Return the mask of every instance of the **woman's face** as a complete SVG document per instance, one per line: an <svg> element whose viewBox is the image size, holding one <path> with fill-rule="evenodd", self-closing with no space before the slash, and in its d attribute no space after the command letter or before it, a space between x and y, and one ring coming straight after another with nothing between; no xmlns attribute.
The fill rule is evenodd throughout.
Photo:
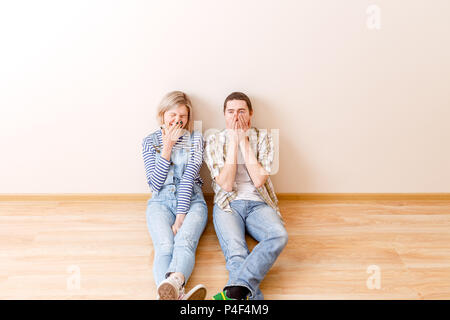
<svg viewBox="0 0 450 320"><path fill-rule="evenodd" d="M164 125L167 127L177 122L182 121L182 128L185 128L187 124L188 120L189 112L188 108L184 105L180 105L169 110L164 113L163 121L164 119Z"/></svg>

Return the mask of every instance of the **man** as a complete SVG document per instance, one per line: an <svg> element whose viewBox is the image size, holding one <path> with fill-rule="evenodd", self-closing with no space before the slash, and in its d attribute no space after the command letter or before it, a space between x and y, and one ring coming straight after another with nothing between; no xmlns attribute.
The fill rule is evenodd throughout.
<svg viewBox="0 0 450 320"><path fill-rule="evenodd" d="M214 296L215 300L245 299L262 300L263 295L259 287L261 282L287 243L288 236L282 222L277 199L269 176L274 156L273 140L267 130L260 130L251 126L251 120L253 116L253 110L250 99L244 94L240 92L234 92L227 97L224 103L224 113L226 129L207 137L205 147L204 158L213 179L212 185L215 193L213 215L214 226L226 261L226 266L229 273L229 279L223 291ZM259 242L250 253L245 239L246 229L253 238Z"/></svg>

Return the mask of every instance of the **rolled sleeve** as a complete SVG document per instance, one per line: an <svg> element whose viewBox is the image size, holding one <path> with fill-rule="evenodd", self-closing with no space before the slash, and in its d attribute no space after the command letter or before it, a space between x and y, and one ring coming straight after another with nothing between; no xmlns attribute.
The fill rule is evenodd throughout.
<svg viewBox="0 0 450 320"><path fill-rule="evenodd" d="M272 135L265 130L262 134L261 138L258 144L258 160L262 167L270 174L272 170L272 168L274 157L274 146L273 139Z"/></svg>
<svg viewBox="0 0 450 320"><path fill-rule="evenodd" d="M220 174L220 168L224 166L223 153L218 147L218 141L216 135L212 135L207 138L205 145L204 156L204 160L210 172L213 179Z"/></svg>

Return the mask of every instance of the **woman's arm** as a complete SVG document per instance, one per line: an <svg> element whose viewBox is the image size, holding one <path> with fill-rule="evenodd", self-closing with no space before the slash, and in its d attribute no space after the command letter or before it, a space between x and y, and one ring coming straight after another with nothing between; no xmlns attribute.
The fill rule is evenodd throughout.
<svg viewBox="0 0 450 320"><path fill-rule="evenodd" d="M193 188L194 180L200 170L202 164L203 156L203 140L201 134L195 136L193 144L191 148L191 154L187 165L182 177L178 191L177 201L177 205L176 218L174 225L172 226L172 230L175 236L181 227L185 217L189 210L190 209L191 199Z"/></svg>
<svg viewBox="0 0 450 320"><path fill-rule="evenodd" d="M203 154L203 142L201 134L195 135L195 137L191 149L190 153L190 157L179 186L177 201L177 214L186 214L189 210L194 181L195 178L199 172L202 164Z"/></svg>
<svg viewBox="0 0 450 320"><path fill-rule="evenodd" d="M178 139L182 135L181 124L177 123L167 128L162 130L162 140L163 146L160 159L155 167L155 162L156 152L151 142L146 139L143 142L143 155L147 179L148 184L153 191L159 191L166 180L170 165L170 159L172 150Z"/></svg>
<svg viewBox="0 0 450 320"><path fill-rule="evenodd" d="M142 145L142 149L147 181L147 182L152 191L159 191L162 186L166 180L170 165L170 161L166 160L165 158L161 157L156 166L155 165L156 152L152 144L145 138Z"/></svg>

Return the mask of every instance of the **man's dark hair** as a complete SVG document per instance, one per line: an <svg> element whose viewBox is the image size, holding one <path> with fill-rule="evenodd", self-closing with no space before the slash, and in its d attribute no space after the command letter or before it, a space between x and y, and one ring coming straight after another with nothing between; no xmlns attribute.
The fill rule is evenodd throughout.
<svg viewBox="0 0 450 320"><path fill-rule="evenodd" d="M248 107L250 113L254 112L253 111L251 102L248 96L241 92L233 92L225 99L223 111L225 114L226 109L226 105L228 101L237 100L241 100L245 101Z"/></svg>

